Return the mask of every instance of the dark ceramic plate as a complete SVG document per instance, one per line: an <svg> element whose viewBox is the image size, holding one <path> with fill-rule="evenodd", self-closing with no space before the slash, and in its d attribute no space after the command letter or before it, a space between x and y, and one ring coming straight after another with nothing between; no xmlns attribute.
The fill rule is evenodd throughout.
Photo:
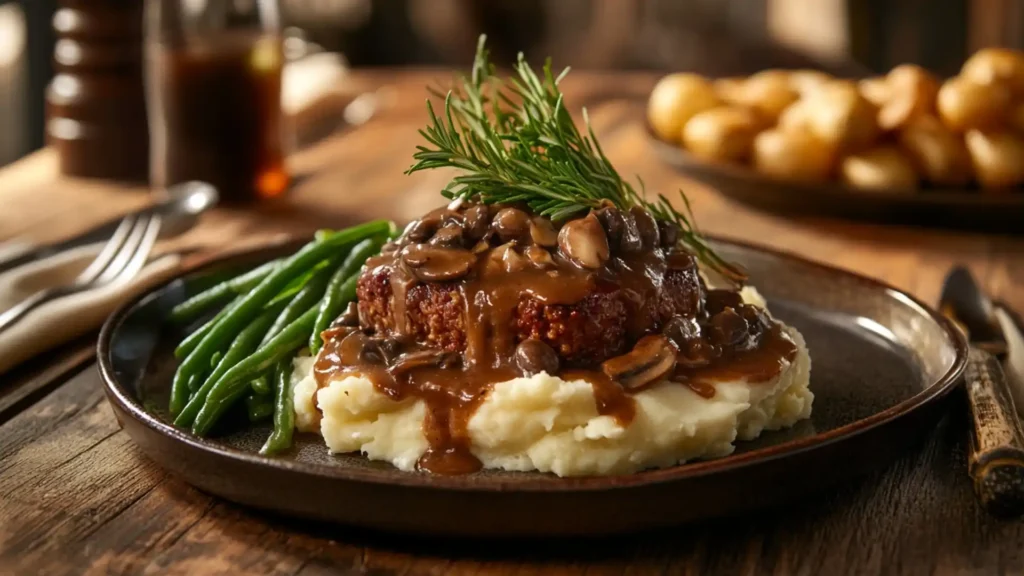
<svg viewBox="0 0 1024 576"><path fill-rule="evenodd" d="M712 163L698 159L681 148L658 139L648 130L649 141L661 158L687 175L710 186L725 195L758 209L788 216L821 216L887 224L896 224L994 232L1019 233L1024 231L1024 189L998 193L980 193L979 188L926 188L912 192L900 191L868 191L844 185L838 182L820 183L789 182L767 177L747 167Z"/></svg>
<svg viewBox="0 0 1024 576"><path fill-rule="evenodd" d="M121 424L143 451L158 463L203 490L237 502L285 514L388 530L449 535L516 536L599 534L645 529L738 513L799 498L885 464L929 434L946 404L940 401L953 387L964 367L967 345L947 321L908 295L871 280L790 256L744 245L715 242L722 254L745 265L775 315L799 329L806 337L812 359L813 416L790 430L764 433L757 441L739 443L735 454L722 459L616 477L559 478L539 473L484 472L463 476L439 476L404 472L357 455L330 456L318 437L301 437L292 453L273 459L256 454L269 430L239 425L219 438L199 439L168 424L163 411L176 362L171 351L181 335L164 322L171 307L225 275L292 250L295 246L254 251L208 264L123 306L106 322L99 339L98 356L107 394Z"/></svg>

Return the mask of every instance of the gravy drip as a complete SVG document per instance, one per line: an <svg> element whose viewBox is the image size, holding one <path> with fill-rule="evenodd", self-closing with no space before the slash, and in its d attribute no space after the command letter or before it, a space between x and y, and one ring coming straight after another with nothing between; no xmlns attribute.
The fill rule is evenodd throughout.
<svg viewBox="0 0 1024 576"><path fill-rule="evenodd" d="M394 400L421 399L428 410L423 425L429 447L418 463L418 469L441 474L463 474L481 469L481 463L471 454L468 424L477 407L494 384L527 375L515 363L517 335L514 329L518 304L526 296L547 304L576 304L594 292L621 290L630 309L625 330L631 342L664 326L650 302L661 295L667 269L696 265L692 256L655 247L626 255L614 253L600 269L584 269L550 248L550 260L541 266L524 258L522 249L530 244L528 239L511 240L485 236L483 249L474 249L477 258L468 275L443 283L458 290L464 307L465 351L448 353L412 340L408 323L407 294L421 280L402 257L403 248L413 243L421 254L423 245L410 238L411 226L403 237L367 262L365 270L388 268L392 297L388 305L395 326L390 334L376 336L366 327L333 327L324 333L325 344L315 363L314 373L320 389L340 376L359 375L370 379L378 390ZM689 346L685 362L679 362L671 377L706 398L714 396L714 381L743 377L759 382L771 379L795 356L796 348L774 323L772 329L753 330L742 346L708 344L706 335L690 333L689 338L703 342L696 361ZM625 427L636 416L632 394L595 365L563 367L558 374L563 379L582 379L592 384L599 414L612 416ZM710 321L713 310L706 310L703 282L699 282L697 303L692 317L699 327ZM430 221L439 226L461 214L450 208L429 213L421 222ZM719 294L718 300L733 305L738 299Z"/></svg>

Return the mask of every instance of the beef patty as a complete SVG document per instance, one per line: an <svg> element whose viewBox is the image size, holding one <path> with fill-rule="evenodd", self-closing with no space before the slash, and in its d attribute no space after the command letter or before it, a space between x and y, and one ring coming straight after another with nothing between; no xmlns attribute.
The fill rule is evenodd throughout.
<svg viewBox="0 0 1024 576"><path fill-rule="evenodd" d="M530 338L542 340L550 346L570 365L591 366L629 350L641 335L658 330L669 319L676 316L696 317L700 313L705 289L694 262L692 266L667 270L654 294L640 294L611 285L604 285L575 304L547 304L527 295L521 296L511 320L510 330L517 342ZM463 352L466 348L466 308L461 282L419 283L407 291L405 308L407 335L415 340L451 352ZM359 280L357 290L360 322L363 327L385 337L394 335L396 325L390 267L381 266L365 270Z"/></svg>

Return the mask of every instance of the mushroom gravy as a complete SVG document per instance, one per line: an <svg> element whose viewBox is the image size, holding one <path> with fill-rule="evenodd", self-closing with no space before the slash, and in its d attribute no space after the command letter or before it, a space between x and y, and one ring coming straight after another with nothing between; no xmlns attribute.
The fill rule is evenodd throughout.
<svg viewBox="0 0 1024 576"><path fill-rule="evenodd" d="M469 448L468 422L494 384L542 372L592 384L598 412L628 426L636 414L632 393L660 380L677 381L705 398L714 397L716 381L739 378L754 382L770 381L796 356L797 348L763 310L743 303L737 291L708 290L699 276L695 257L674 247L675 231L666 231L648 215L602 208L557 229L549 222L518 208L454 203L410 224L402 236L365 264L363 277L386 277L391 293L384 306L389 323L370 322L362 300L357 313L348 312L323 334L325 345L315 362L314 373L320 389L340 375L366 376L380 392L395 400L420 399L428 411L422 427L429 446L417 465L420 470L446 474L470 473L482 467ZM571 328L568 324L523 325L523 301L536 302L547 316L595 295L613 295L625 310L605 330L622 332L621 342L597 359L574 354L572 344L560 338ZM446 301L460 309L462 340L422 338L410 325L409 293L421 283L444 288ZM666 279L670 274L682 279L683 294L667 294ZM428 321L444 324L448 319L433 315ZM570 320L580 309L567 308Z"/></svg>

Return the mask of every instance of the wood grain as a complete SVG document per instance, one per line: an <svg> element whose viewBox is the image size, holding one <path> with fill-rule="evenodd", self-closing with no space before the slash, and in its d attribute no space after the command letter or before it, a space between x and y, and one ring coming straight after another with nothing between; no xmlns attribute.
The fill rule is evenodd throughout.
<svg viewBox="0 0 1024 576"><path fill-rule="evenodd" d="M170 477L141 456L121 431L104 399L92 367L53 392L36 394L0 420L0 574L498 574L969 574L1024 573L1024 523L996 521L983 513L975 502L966 469L964 405L959 406L919 452L909 454L890 469L789 510L613 540L483 543L415 540L266 517L209 497ZM624 173L640 173L650 190L686 189L703 230L729 238L762 243L879 278L934 303L943 276L954 263L966 263L991 295L1024 310L1024 239L785 218L753 212L683 178L655 158L641 124L644 96L655 80L654 76L575 72L564 85L572 106L586 104L606 152ZM357 73L364 86L390 85L400 97L370 122L296 153L290 164L297 181L287 200L245 210L224 207L209 213L195 230L161 247L164 251L189 247L211 252L383 216L405 221L442 202L438 193L450 173L402 174L417 142L414 130L424 122L423 85L447 76L436 71ZM59 178L53 153L45 150L0 171L0 241L18 236L37 241L55 240L148 202L146 191L104 182ZM20 385L0 378L2 394L19 394Z"/></svg>

